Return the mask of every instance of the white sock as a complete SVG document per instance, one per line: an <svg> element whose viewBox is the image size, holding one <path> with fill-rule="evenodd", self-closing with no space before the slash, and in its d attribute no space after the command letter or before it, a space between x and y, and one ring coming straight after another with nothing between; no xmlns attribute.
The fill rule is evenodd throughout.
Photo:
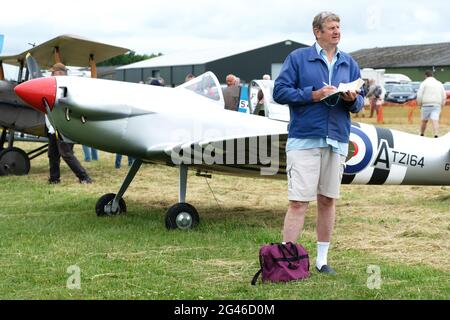
<svg viewBox="0 0 450 320"><path fill-rule="evenodd" d="M328 242L317 242L317 252L316 267L320 270L322 266L327 264L327 256L330 243Z"/></svg>

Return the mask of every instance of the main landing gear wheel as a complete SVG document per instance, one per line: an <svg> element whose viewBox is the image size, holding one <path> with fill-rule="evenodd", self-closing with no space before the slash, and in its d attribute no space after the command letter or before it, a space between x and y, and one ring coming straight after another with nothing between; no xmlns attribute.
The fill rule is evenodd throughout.
<svg viewBox="0 0 450 320"><path fill-rule="evenodd" d="M108 193L99 198L99 199L96 204L96 212L97 216L111 216L126 213L126 204L122 197L121 200L120 198L118 208L113 213L112 208L112 204L114 197L115 199L116 194L110 193Z"/></svg>
<svg viewBox="0 0 450 320"><path fill-rule="evenodd" d="M25 175L29 173L30 167L30 161L27 154L21 149L14 147L10 148L6 148L0 152L0 176L9 175Z"/></svg>
<svg viewBox="0 0 450 320"><path fill-rule="evenodd" d="M177 228L183 230L191 229L195 227L199 222L199 216L197 210L191 205L187 203L177 203L168 209L166 213L165 221L167 229L175 229Z"/></svg>

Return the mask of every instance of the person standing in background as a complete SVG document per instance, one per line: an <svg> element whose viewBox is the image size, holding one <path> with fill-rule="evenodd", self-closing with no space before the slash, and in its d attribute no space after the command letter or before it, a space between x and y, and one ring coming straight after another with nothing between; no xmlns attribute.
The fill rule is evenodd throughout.
<svg viewBox="0 0 450 320"><path fill-rule="evenodd" d="M95 161L99 160L98 159L98 154L97 149L83 145L82 144L82 148L84 155L84 161L88 162L92 160Z"/></svg>
<svg viewBox="0 0 450 320"><path fill-rule="evenodd" d="M84 184L88 184L92 183L92 180L85 169L75 156L73 151L74 145L73 143L64 142L59 136L58 138L55 130L48 119L47 115L45 115L45 120L48 133L49 142L48 147L48 152L50 171L49 184L56 184L60 183L60 159L62 157L69 167L78 178L80 183ZM65 65L61 63L57 63L50 69L52 76L67 76L67 69Z"/></svg>
<svg viewBox="0 0 450 320"><path fill-rule="evenodd" d="M420 135L424 136L428 121L431 119L432 123L432 128L434 137L437 138L439 133L439 120L441 108L445 106L446 100L446 94L445 89L443 85L440 81L433 77L433 72L428 69L425 73L426 79L422 82L418 90L417 95L417 103L421 108L421 120Z"/></svg>

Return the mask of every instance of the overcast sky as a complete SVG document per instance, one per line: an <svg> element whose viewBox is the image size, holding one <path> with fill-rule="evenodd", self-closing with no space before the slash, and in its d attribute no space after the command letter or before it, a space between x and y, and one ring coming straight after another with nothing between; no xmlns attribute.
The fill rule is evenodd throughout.
<svg viewBox="0 0 450 320"><path fill-rule="evenodd" d="M445 42L450 42L450 5L448 1L440 0L419 1L415 0L373 0L369 1L319 0L302 1L298 0L223 0L219 1L205 0L177 1L168 0L126 1L104 1L82 0L72 1L35 0L27 1L3 1L1 5L0 34L6 35L2 54L16 54L24 51L30 47L29 43L39 44L62 34L74 34L93 40L125 47L142 54L161 53L166 54L184 49L209 48L225 46L270 44L288 39L311 45L314 41L311 29L312 20L315 14L324 10L336 12L341 18L341 50L351 52L359 49L388 46Z"/></svg>

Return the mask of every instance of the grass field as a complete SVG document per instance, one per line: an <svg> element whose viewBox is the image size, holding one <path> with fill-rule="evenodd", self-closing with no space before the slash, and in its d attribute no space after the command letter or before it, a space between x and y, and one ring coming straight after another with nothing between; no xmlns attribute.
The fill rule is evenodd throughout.
<svg viewBox="0 0 450 320"><path fill-rule="evenodd" d="M44 156L33 160L30 175L18 177L1 177L0 192L0 299L261 299L450 299L450 187L394 186L342 186L342 197L337 204L337 221L328 261L339 271L336 277L323 276L313 270L311 278L304 281L281 284L250 285L251 278L258 269L258 249L263 244L280 241L282 224L287 204L286 182L215 175L207 183L204 178L189 174L187 200L199 210L201 222L197 229L186 232L165 230L164 211L177 201L177 169L163 166L144 165L125 195L128 211L127 215L111 218L95 217L94 204L102 194L117 191L127 171L126 167L114 169L114 155L100 151L100 161L84 163L95 181L92 185L80 185L64 163L62 167L62 184L48 186L48 158ZM418 120L412 125L406 124L406 111L401 108L385 109L385 126L414 133L418 131ZM308 250L314 264L316 255L315 216L315 203L309 209L301 242ZM69 289L66 284L70 276L67 270L72 266L79 267L81 289ZM373 275L366 272L371 265L379 266L381 273L380 289L369 289ZM450 122L442 124L441 134L450 131ZM28 151L36 145L16 143ZM82 159L81 147L76 145L76 154ZM362 118L367 122L375 120Z"/></svg>

